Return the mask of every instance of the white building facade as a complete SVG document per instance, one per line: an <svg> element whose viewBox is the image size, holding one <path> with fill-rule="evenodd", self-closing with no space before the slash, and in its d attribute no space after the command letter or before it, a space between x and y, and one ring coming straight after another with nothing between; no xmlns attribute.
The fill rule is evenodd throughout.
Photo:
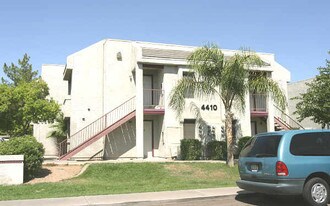
<svg viewBox="0 0 330 206"><path fill-rule="evenodd" d="M130 41L106 39L68 56L66 65L43 65L42 72L42 77L48 84L50 88L50 96L60 103L70 129L70 138L61 144L59 148L61 159L88 159L96 157L106 159L129 158L150 158L154 157L167 158L179 156L180 140L186 138L194 138L202 140L204 143L211 140L223 140L222 131L224 127L224 108L220 101L217 97L206 99L196 99L193 94L186 97L186 108L181 116L177 117L176 112L168 106L170 92L180 78L190 74L186 59L197 47ZM235 133L236 137L249 136L261 132L274 131L277 112L270 97L266 94L246 94L246 111L235 111ZM257 70L265 72L272 78L277 81L285 93L287 92L287 83L290 79L289 71L276 62L273 54L257 53L266 64ZM45 142L45 125L35 125L34 134L40 142ZM228 50L222 50L227 57L238 51ZM47 140L46 152L52 143ZM55 155L54 147L47 151ZM200 118L195 117L197 112Z"/></svg>

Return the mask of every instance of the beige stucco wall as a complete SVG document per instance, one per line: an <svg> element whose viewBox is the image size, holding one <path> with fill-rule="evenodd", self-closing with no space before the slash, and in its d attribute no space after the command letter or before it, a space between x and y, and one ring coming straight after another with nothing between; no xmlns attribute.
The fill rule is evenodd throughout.
<svg viewBox="0 0 330 206"><path fill-rule="evenodd" d="M102 67L102 43L98 43L69 56L67 59L67 68L72 69L72 79L71 102L71 134L73 134L99 117L103 114L102 102L103 98L102 88L100 82L104 81L103 80Z"/></svg>
<svg viewBox="0 0 330 206"><path fill-rule="evenodd" d="M123 158L134 158L136 155L136 146L135 148L136 139L135 128L136 130L135 124L135 120L131 120L126 123L122 125L114 131L109 134L105 137L104 155L104 159L116 159L120 157Z"/></svg>
<svg viewBox="0 0 330 206"><path fill-rule="evenodd" d="M134 49L130 43L113 41L109 40L104 40L74 54L70 55L67 59L67 67L73 69L72 76L71 105L71 134L73 134L82 128L88 125L97 119L120 105L135 95L134 67L136 62L134 53ZM104 147L105 139L102 138L74 156L77 158L82 158L86 157L92 153L100 151ZM118 61L117 56L119 52L122 58Z"/></svg>
<svg viewBox="0 0 330 206"><path fill-rule="evenodd" d="M67 97L67 82L63 80L63 73L65 66L63 65L56 65L46 64L42 66L42 70L41 77L47 84L49 88L49 97L54 99L59 105L63 106L64 99ZM39 124L34 124L33 132L33 136L40 142L44 145L45 151L45 158L51 158L56 157L58 153L57 151L56 138L48 137L52 129L49 124L45 123L41 123Z"/></svg>
<svg viewBox="0 0 330 206"><path fill-rule="evenodd" d="M0 155L0 185L14 185L21 184L23 183L24 175L24 155Z"/></svg>
<svg viewBox="0 0 330 206"><path fill-rule="evenodd" d="M58 153L57 147L57 143L56 138L50 137L49 136L52 130L51 125L49 124L43 123L39 123L41 124L34 124L33 127L33 136L36 137L36 140L41 143L43 144L45 151L45 158L53 158L57 157Z"/></svg>
<svg viewBox="0 0 330 206"><path fill-rule="evenodd" d="M72 69L71 83L72 85L71 92L70 132L71 136L92 122L103 115L103 108L102 104L103 100L103 95L102 84L99 83L103 81L103 46L101 42L99 42L67 57L67 68ZM74 156L74 159L83 159L91 157L103 149L103 138L102 138ZM70 142L70 148L74 147L77 141L71 137Z"/></svg>

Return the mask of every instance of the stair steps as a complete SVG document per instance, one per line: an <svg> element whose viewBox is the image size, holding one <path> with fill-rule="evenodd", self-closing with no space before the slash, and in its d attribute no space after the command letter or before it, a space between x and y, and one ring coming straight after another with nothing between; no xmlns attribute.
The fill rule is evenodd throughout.
<svg viewBox="0 0 330 206"><path fill-rule="evenodd" d="M88 125L76 133L70 136L70 138L65 140L59 144L59 160L67 160L69 159L81 151L101 138L106 135L113 131L123 124L130 120L136 116L135 107L135 97L133 97L128 100L119 106L109 112ZM68 145L70 145L70 149L68 151Z"/></svg>

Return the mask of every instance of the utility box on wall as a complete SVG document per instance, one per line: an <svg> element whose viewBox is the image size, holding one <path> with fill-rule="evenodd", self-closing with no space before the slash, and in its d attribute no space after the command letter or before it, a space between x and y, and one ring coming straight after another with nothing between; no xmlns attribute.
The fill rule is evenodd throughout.
<svg viewBox="0 0 330 206"><path fill-rule="evenodd" d="M12 185L21 184L23 183L24 169L24 155L0 155L0 185Z"/></svg>

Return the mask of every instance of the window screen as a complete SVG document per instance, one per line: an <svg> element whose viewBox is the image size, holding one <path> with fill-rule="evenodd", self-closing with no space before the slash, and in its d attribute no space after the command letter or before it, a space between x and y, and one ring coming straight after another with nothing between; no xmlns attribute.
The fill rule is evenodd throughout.
<svg viewBox="0 0 330 206"><path fill-rule="evenodd" d="M194 119L184 119L184 126L183 124L184 130L184 139L195 139L195 124L196 120Z"/></svg>
<svg viewBox="0 0 330 206"><path fill-rule="evenodd" d="M185 95L185 98L194 98L194 91L192 89L188 89ZM194 77L194 73L192 72L184 71L183 73L183 77L188 78L189 78L193 79Z"/></svg>

